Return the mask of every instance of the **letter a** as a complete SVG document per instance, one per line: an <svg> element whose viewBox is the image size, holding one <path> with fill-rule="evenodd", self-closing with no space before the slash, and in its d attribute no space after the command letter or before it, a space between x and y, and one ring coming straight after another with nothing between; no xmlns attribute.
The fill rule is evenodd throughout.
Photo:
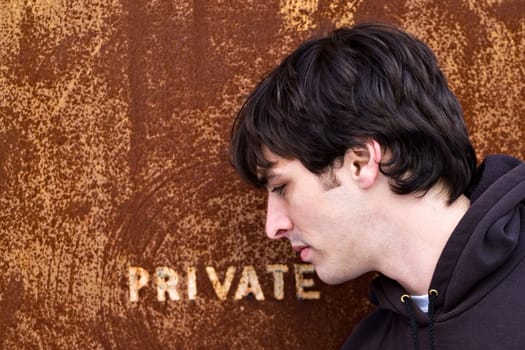
<svg viewBox="0 0 525 350"><path fill-rule="evenodd" d="M238 287L233 300L239 300L245 297L250 293L254 295L256 299L260 301L265 299L256 274L255 270L253 266L248 265L244 267Z"/></svg>

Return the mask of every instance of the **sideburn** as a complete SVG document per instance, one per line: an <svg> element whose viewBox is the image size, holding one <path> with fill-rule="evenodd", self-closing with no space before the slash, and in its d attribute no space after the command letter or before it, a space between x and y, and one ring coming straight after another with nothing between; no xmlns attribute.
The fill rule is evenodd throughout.
<svg viewBox="0 0 525 350"><path fill-rule="evenodd" d="M338 168L342 166L343 161L342 157L334 160L333 164L327 168L324 172L319 175L319 178L324 190L327 191L335 188L340 186L341 185L339 181L338 181L334 171L334 168Z"/></svg>

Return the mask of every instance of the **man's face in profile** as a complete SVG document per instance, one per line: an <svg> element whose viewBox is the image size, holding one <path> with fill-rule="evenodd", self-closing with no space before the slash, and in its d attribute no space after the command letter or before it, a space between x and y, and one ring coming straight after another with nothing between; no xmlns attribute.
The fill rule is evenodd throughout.
<svg viewBox="0 0 525 350"><path fill-rule="evenodd" d="M266 177L268 194L267 203L266 234L271 239L288 238L293 249L299 253L302 260L313 264L320 279L329 284L342 283L374 269L373 261L375 246L373 214L367 201L368 195L351 176L352 165L343 165L332 172L337 179L338 186L328 186L323 177L308 171L298 159L289 160L276 155L267 149L263 149L266 159L274 165L259 175Z"/></svg>

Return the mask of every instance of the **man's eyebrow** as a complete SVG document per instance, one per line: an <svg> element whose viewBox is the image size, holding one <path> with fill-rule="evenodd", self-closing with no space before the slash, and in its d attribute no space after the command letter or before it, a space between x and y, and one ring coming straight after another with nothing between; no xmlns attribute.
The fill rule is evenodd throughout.
<svg viewBox="0 0 525 350"><path fill-rule="evenodd" d="M270 168L265 168L260 171L260 175L258 177L261 184L266 185L270 179L275 178L273 177L279 176Z"/></svg>

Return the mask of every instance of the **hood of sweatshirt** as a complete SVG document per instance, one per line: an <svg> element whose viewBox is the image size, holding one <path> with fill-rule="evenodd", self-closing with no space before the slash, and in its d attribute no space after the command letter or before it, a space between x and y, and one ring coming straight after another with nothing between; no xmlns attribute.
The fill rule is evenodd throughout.
<svg viewBox="0 0 525 350"><path fill-rule="evenodd" d="M442 322L461 313L475 304L500 283L517 265L525 256L525 163L508 156L496 155L487 157L480 166L465 194L471 199L471 206L452 233L438 261L429 289L436 289L439 294L434 303L434 316L436 322ZM380 308L385 308L406 316L406 309L400 298L406 291L395 281L381 275L372 282L370 293L370 300ZM416 310L415 316L418 323L422 325L428 324L429 319L422 311Z"/></svg>

